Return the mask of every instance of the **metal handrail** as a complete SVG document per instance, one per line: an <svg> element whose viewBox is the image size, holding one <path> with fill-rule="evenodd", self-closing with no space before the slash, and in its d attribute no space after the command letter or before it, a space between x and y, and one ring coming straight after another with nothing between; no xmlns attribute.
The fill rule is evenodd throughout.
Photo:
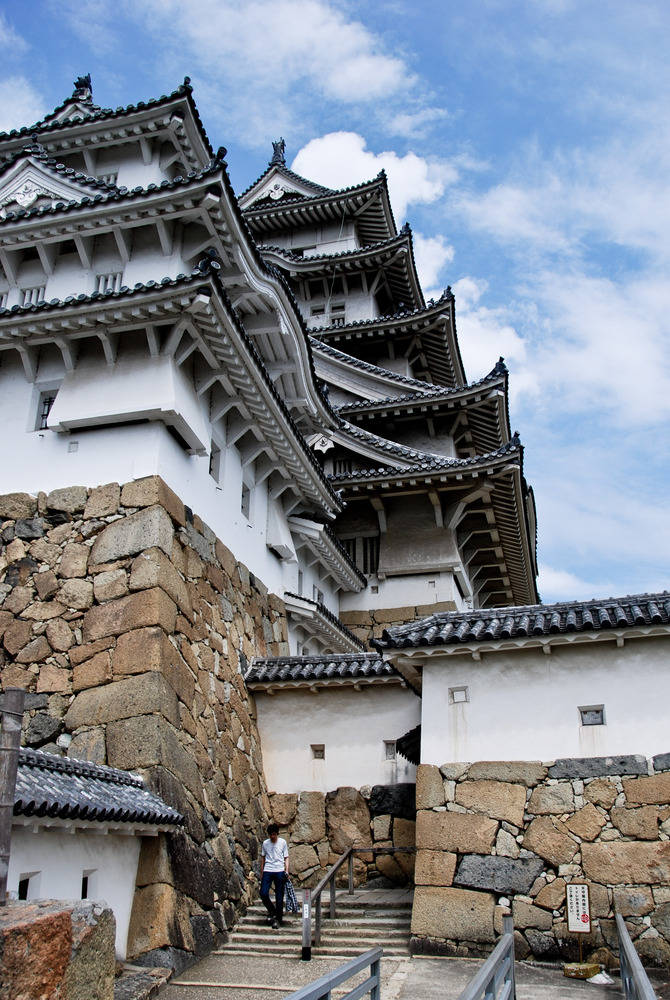
<svg viewBox="0 0 670 1000"><path fill-rule="evenodd" d="M486 1000L516 1000L516 991L514 961L514 933L513 918L507 914L503 919L503 934L493 951L459 996L458 1000L481 1000L482 996Z"/></svg>
<svg viewBox="0 0 670 1000"><path fill-rule="evenodd" d="M658 1000L633 944L622 916L616 912L615 917L619 947L619 956L622 991L628 1000Z"/></svg>
<svg viewBox="0 0 670 1000"><path fill-rule="evenodd" d="M376 855L383 853L405 853L414 851L415 847L360 847L350 846L339 858L313 890L305 889L303 897L302 926L302 959L310 960L312 941L317 947L321 940L322 908L322 893L326 886L330 886L329 915L330 919L336 919L336 888L335 877L344 863L348 861L348 894L354 894L353 871L354 854L361 853ZM312 910L314 910L314 935L311 931Z"/></svg>
<svg viewBox="0 0 670 1000"><path fill-rule="evenodd" d="M384 951L380 948L374 948L341 966L333 972L326 974L313 982L289 995L285 1000L329 1000L333 989L366 968L370 968L369 976L345 995L341 1000L357 1000L369 993L372 1000L380 1000L381 964L381 958Z"/></svg>

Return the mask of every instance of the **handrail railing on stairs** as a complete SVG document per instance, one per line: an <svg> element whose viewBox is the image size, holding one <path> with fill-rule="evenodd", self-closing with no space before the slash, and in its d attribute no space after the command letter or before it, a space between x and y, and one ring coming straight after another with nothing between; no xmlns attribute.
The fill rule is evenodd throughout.
<svg viewBox="0 0 670 1000"><path fill-rule="evenodd" d="M354 854L370 854L374 856L384 853L409 853L415 851L414 847L359 847L351 846L338 859L313 890L307 889L303 890L302 931L302 960L310 960L312 943L318 947L321 941L322 915L322 892L329 885L329 918L336 919L336 876L345 863L348 862L348 894L354 894ZM311 926L312 912L314 912L314 934Z"/></svg>
<svg viewBox="0 0 670 1000"><path fill-rule="evenodd" d="M656 995L633 944L623 918L620 914L616 912L615 917L619 947L619 956L622 990L627 1000L657 1000Z"/></svg>
<svg viewBox="0 0 670 1000"><path fill-rule="evenodd" d="M381 948L375 948L348 962L332 972L328 973L304 987L289 995L285 1000L330 1000L332 991L339 985L365 969L370 968L369 976L345 995L341 1000L357 1000L369 993L371 1000L380 1000L381 964L381 959L383 952Z"/></svg>
<svg viewBox="0 0 670 1000"><path fill-rule="evenodd" d="M457 1000L516 1000L516 991L514 961L514 929L512 916L507 915L503 917L503 933L494 950L461 993Z"/></svg>

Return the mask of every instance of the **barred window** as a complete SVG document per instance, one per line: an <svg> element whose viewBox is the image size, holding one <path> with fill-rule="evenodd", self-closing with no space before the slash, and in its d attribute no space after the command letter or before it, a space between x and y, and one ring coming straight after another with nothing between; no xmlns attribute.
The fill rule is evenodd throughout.
<svg viewBox="0 0 670 1000"><path fill-rule="evenodd" d="M46 289L46 284L27 288L21 290L21 306L27 306L32 305L44 300Z"/></svg>
<svg viewBox="0 0 670 1000"><path fill-rule="evenodd" d="M51 410L56 398L57 390L51 390L40 394L37 418L37 430L41 430L48 429L48 418Z"/></svg>
<svg viewBox="0 0 670 1000"><path fill-rule="evenodd" d="M120 290L122 282L122 271L118 270L99 274L96 277L96 285L95 290L99 293L111 291L116 292Z"/></svg>

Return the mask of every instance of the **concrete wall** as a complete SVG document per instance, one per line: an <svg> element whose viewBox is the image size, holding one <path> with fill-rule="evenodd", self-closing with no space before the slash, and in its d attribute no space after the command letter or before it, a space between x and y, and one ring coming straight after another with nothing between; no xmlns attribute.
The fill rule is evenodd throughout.
<svg viewBox="0 0 670 1000"><path fill-rule="evenodd" d="M387 784L415 781L415 768L399 755L395 761L386 760L384 741L394 741L419 724L420 700L412 691L399 685L366 685L357 690L352 687L321 687L313 692L299 689L285 690L269 695L259 690L255 694L258 727L262 744L267 788L274 792L326 791L341 786ZM325 760L314 759L311 745L325 745Z"/></svg>
<svg viewBox="0 0 670 1000"><path fill-rule="evenodd" d="M462 955L488 953L502 929L502 915L511 910L514 919L517 957L576 960L579 936L568 930L566 908L567 884L584 882L589 886L591 930L583 939L587 959L616 967L617 938L614 913L623 915L637 951L645 962L668 967L670 959L670 753L648 760L642 756L560 759L543 763L532 761L487 761L418 766L416 793L417 814L415 890L412 923L413 951Z"/></svg>
<svg viewBox="0 0 670 1000"><path fill-rule="evenodd" d="M88 874L88 900L100 902L104 901L113 911L116 922L115 948L118 959L125 959L130 917L132 907L141 842L139 837L131 835L102 834L95 831L78 830L75 835L67 830L40 828L36 833L30 828L14 825L12 836L8 881L8 891L17 899L19 881L30 876L28 900L47 899L73 900L81 898L82 875Z"/></svg>
<svg viewBox="0 0 670 1000"><path fill-rule="evenodd" d="M633 746L649 756L661 752L667 744L667 705L670 698L670 675L666 669L670 645L665 637L628 639L621 649L613 639L553 646L550 656L540 649L500 651L483 654L479 662L464 654L426 658L423 667L422 734L421 762L439 765L443 760L524 759L533 753L546 759L558 756L595 756L628 753ZM605 726L581 726L578 708L604 704ZM450 704L449 689L467 686L469 702Z"/></svg>

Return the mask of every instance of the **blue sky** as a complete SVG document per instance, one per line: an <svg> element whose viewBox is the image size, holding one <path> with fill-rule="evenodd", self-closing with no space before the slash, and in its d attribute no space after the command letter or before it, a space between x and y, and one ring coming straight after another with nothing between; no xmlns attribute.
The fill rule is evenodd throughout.
<svg viewBox="0 0 670 1000"><path fill-rule="evenodd" d="M669 579L668 455L670 296L670 169L670 8L665 0L468 0L370 0L366 4L317 0L51 0L0 5L0 129L29 124L70 94L75 76L91 71L96 102L112 107L169 92L188 74L212 143L227 146L231 178L239 191L262 171L271 151L270 140L284 135L290 164L314 179L333 186L351 184L387 169L398 224L409 219L415 233L420 270L428 293L451 284L457 295L457 326L469 378L488 372L501 353L511 369L511 419L526 445L525 467L538 499L540 590L545 601L615 595L665 588Z"/></svg>

